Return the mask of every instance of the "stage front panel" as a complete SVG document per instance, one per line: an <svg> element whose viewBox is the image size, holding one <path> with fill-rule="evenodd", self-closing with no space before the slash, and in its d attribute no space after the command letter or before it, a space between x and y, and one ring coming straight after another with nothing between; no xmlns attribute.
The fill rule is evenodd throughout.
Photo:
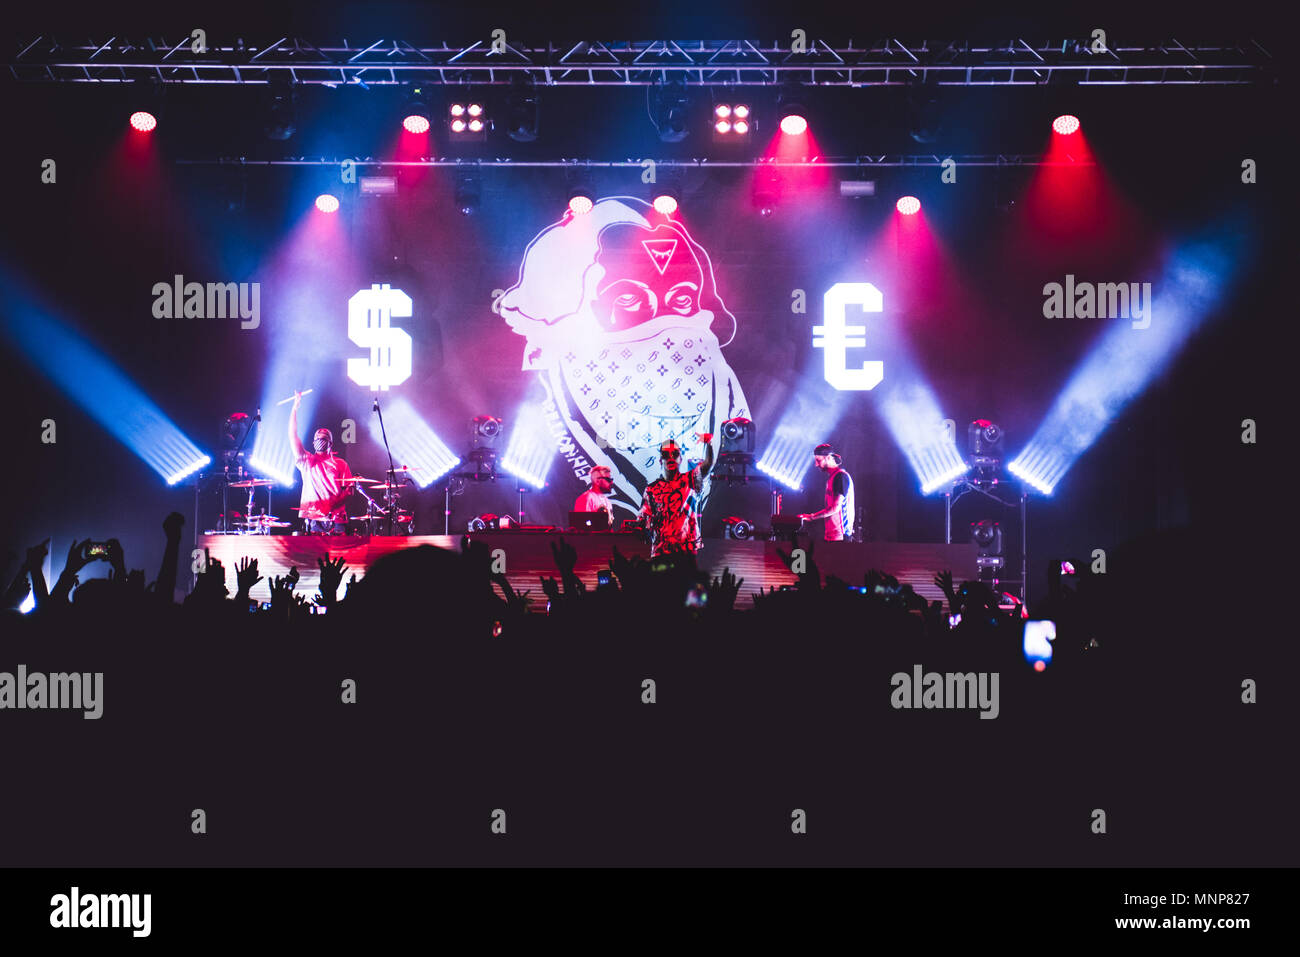
<svg viewBox="0 0 1300 957"><path fill-rule="evenodd" d="M462 536L420 536L398 537L212 535L199 537L197 544L225 566L228 589L236 591L235 566L244 557L256 558L262 579L252 590L252 599L269 601L269 580L296 567L301 576L297 591L312 597L319 588L318 559L344 557L348 566L345 578L355 573L360 581L373 563L394 551L424 545L460 550ZM951 569L957 581L976 578L976 546L920 543L841 543L813 542L812 557L823 576L833 575L851 584L860 584L869 568L885 571L930 600L944 598L931 581L938 570ZM574 571L591 590L597 587L597 571L608 568L615 547L626 556L649 557L649 546L634 535L581 533L557 534L492 532L471 534L467 537L505 553L507 579L517 592L527 590L542 603L540 576L559 577L550 546L562 538L578 553ZM707 540L699 557L700 567L714 577L726 569L745 581L737 601L738 607L753 607L753 592L793 584L796 579L778 556L778 549L789 553L790 543L722 540Z"/></svg>

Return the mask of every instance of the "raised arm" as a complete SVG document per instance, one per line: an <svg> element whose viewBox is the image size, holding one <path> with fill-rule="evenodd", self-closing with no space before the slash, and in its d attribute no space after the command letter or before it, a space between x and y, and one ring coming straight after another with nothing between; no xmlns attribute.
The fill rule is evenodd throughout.
<svg viewBox="0 0 1300 957"><path fill-rule="evenodd" d="M43 571L44 559L48 551L49 537L40 544L28 549L25 562L23 567L30 575L34 605L34 610L40 611L50 604L47 582Z"/></svg>
<svg viewBox="0 0 1300 957"><path fill-rule="evenodd" d="M713 435L708 433L698 434L699 440L705 443L705 456L699 467L701 478L707 477L714 463L714 452L712 443Z"/></svg>
<svg viewBox="0 0 1300 957"><path fill-rule="evenodd" d="M296 461L307 453L299 435L298 422L298 411L301 401L302 394L296 391L288 422L288 430L290 445L294 453Z"/></svg>
<svg viewBox="0 0 1300 957"><path fill-rule="evenodd" d="M166 537L164 553L155 589L155 600L161 604L168 605L173 603L177 577L181 534L185 519L179 512L172 512L164 519L163 526Z"/></svg>

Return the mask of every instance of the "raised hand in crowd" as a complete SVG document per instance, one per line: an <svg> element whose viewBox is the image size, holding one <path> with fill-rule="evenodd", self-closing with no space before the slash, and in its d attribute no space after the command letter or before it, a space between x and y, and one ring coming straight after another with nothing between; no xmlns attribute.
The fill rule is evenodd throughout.
<svg viewBox="0 0 1300 957"><path fill-rule="evenodd" d="M229 594L226 584L226 576L224 567L220 561L211 557L210 553L205 549L206 568L198 576L194 590L186 599L186 604L195 604L203 606L221 605Z"/></svg>
<svg viewBox="0 0 1300 957"><path fill-rule="evenodd" d="M236 572L237 592L235 598L237 602L248 602L251 590L263 577L258 572L258 560L244 556L236 566Z"/></svg>
<svg viewBox="0 0 1300 957"><path fill-rule="evenodd" d="M166 543L155 590L157 600L168 605L173 604L177 578L181 531L184 525L184 518L179 512L171 512L162 523L166 538Z"/></svg>
<svg viewBox="0 0 1300 957"><path fill-rule="evenodd" d="M30 592L31 587L25 565L19 567L19 569L5 591L4 596L0 600L0 604L5 610L18 608Z"/></svg>
<svg viewBox="0 0 1300 957"><path fill-rule="evenodd" d="M504 573L493 573L491 580L500 587L508 608L512 614L522 614L527 610L529 590L516 594Z"/></svg>
<svg viewBox="0 0 1300 957"><path fill-rule="evenodd" d="M558 541L551 541L550 546L556 566L564 576L572 574L577 560L577 553L575 548L561 537Z"/></svg>
<svg viewBox="0 0 1300 957"><path fill-rule="evenodd" d="M88 556L87 549L91 540L87 539L79 542L74 539L70 546L63 570L59 577L51 594L51 598L56 602L61 604L66 601L69 594L78 581L77 577L81 570L94 559Z"/></svg>
<svg viewBox="0 0 1300 957"><path fill-rule="evenodd" d="M292 567L288 575L272 577L270 581L271 609L272 614L287 617L293 602L293 593L300 577L296 567Z"/></svg>
<svg viewBox="0 0 1300 957"><path fill-rule="evenodd" d="M618 583L621 590L625 591L630 588L635 591L642 584L641 579L646 572L644 561L638 557L634 560L630 560L620 552L618 548L614 545L613 556L609 561L611 573Z"/></svg>
<svg viewBox="0 0 1300 957"><path fill-rule="evenodd" d="M49 604L48 586L43 571L44 559L48 553L49 537L42 542L27 549L23 569L30 575L31 587L34 599L34 611L40 611Z"/></svg>
<svg viewBox="0 0 1300 957"><path fill-rule="evenodd" d="M541 588L551 602L558 603L561 599L559 584L553 577L540 576Z"/></svg>
<svg viewBox="0 0 1300 957"><path fill-rule="evenodd" d="M727 567L723 571L722 576L714 578L709 589L709 610L715 614L731 614L740 589L744 582L743 578L737 579Z"/></svg>
<svg viewBox="0 0 1300 957"><path fill-rule="evenodd" d="M337 601L337 590L342 581L346 569L345 558L341 556L334 560L324 558L318 559L318 566L320 573L320 587L316 600L317 604L327 607L333 606Z"/></svg>
<svg viewBox="0 0 1300 957"><path fill-rule="evenodd" d="M106 561L109 563L113 579L121 583L125 583L127 572L125 565L123 548L119 540L115 538L111 538L106 541L107 549Z"/></svg>
<svg viewBox="0 0 1300 957"><path fill-rule="evenodd" d="M947 599L950 614L959 614L953 584L953 576L951 570L942 570L934 576L933 584L943 592Z"/></svg>

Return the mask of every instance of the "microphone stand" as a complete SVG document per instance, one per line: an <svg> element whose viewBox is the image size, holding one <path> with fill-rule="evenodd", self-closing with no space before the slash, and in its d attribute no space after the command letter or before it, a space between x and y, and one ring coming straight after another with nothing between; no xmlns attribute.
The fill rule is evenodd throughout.
<svg viewBox="0 0 1300 957"><path fill-rule="evenodd" d="M222 532L229 535L230 529L228 502L229 477L227 468L223 473L223 499ZM260 423L261 419L260 407L258 408L256 416L247 429L236 450L234 460L240 470L239 478L243 478L243 470L240 458L245 444L253 429L255 423ZM245 507L251 512L254 488L250 487L249 505ZM268 486L268 499L267 514L270 514L270 494ZM245 515L245 524L250 520L250 515Z"/></svg>
<svg viewBox="0 0 1300 957"><path fill-rule="evenodd" d="M380 513L382 510L376 501L370 497L363 487L359 483L354 486L357 490L367 502L367 514L365 522L366 528L366 537L370 538L372 534L372 521L373 517Z"/></svg>
<svg viewBox="0 0 1300 957"><path fill-rule="evenodd" d="M395 506L392 500L392 488L395 484L395 468L388 441L379 403L376 396L373 405L373 411L378 415L381 428L381 434L389 462L389 468L387 472L387 485L385 502L388 528L388 533L390 537L394 535L395 511Z"/></svg>

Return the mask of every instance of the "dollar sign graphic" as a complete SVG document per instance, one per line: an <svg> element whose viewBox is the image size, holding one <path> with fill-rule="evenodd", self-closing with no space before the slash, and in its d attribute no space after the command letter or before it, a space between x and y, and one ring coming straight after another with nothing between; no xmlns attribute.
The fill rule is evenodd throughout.
<svg viewBox="0 0 1300 957"><path fill-rule="evenodd" d="M412 372L412 339L406 331L391 325L391 317L406 318L412 316L412 299L399 289L393 289L387 284L372 284L371 288L358 291L348 300L348 336L351 341L370 350L368 358L349 358L347 362L348 375L351 380L374 391L385 391L409 378Z"/></svg>
<svg viewBox="0 0 1300 957"><path fill-rule="evenodd" d="M813 327L813 347L825 349L824 374L826 381L839 391L871 390L883 380L884 370L882 360L866 361L857 369L847 368L847 348L852 347L865 347L866 326L851 326L847 325L846 308L849 304L861 306L864 312L883 312L883 295L872 283L836 283L824 295L823 325Z"/></svg>

